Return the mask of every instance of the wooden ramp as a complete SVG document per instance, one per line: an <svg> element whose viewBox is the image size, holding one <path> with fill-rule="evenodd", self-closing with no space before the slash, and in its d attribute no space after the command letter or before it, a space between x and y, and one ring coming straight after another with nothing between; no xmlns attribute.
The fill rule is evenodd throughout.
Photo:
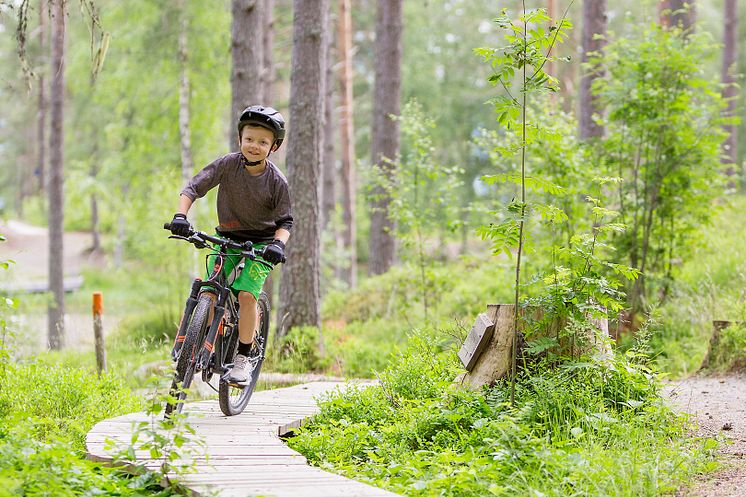
<svg viewBox="0 0 746 497"><path fill-rule="evenodd" d="M287 447L279 437L302 423L304 419L318 412L315 397L345 385L337 382L315 382L280 389L255 392L245 411L240 416L226 417L220 411L217 400L187 403L184 410L188 415L188 424L193 427L206 445L195 458L196 472L182 476L179 481L197 494L208 494L223 497L269 496L284 497L394 497L395 494L309 466L303 456ZM100 422L87 434L86 445L89 459L103 462L113 462L112 451L106 451L106 440L114 441L118 447L126 447L130 442L135 422L151 421L147 413L135 413ZM137 451L137 466L151 469L160 467L161 462L150 460L147 451Z"/></svg>

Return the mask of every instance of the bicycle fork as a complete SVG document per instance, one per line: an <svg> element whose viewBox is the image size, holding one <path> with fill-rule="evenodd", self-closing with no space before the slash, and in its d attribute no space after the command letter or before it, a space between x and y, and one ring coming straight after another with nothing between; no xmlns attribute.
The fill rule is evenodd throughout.
<svg viewBox="0 0 746 497"><path fill-rule="evenodd" d="M171 353L172 360L177 360L186 336L186 330L191 316L197 304L199 291L202 285L202 280L198 278L193 282L189 298L187 300L185 307Z"/></svg>
<svg viewBox="0 0 746 497"><path fill-rule="evenodd" d="M196 364L198 370L204 370L207 366L216 344L216 338L218 333L222 333L225 324L224 320L225 312L225 303L227 299L227 293L231 290L225 289L221 293L215 306L214 315L209 331L206 336L201 350L197 358ZM218 341L218 348L222 342ZM216 353L220 353L219 349Z"/></svg>

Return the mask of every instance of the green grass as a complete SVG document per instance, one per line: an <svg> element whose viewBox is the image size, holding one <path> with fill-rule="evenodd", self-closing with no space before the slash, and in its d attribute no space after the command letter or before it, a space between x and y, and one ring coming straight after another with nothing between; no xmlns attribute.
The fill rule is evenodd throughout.
<svg viewBox="0 0 746 497"><path fill-rule="evenodd" d="M116 469L104 467L85 459L85 436L95 423L107 418L142 409L143 402L127 387L121 377L115 374L107 374L100 377L86 368L50 365L33 360L18 363L10 361L5 349L0 350L0 414L0 497L21 495L30 497L96 495L140 496L147 495L174 495L173 491L160 486L159 477L149 474L134 478Z"/></svg>
<svg viewBox="0 0 746 497"><path fill-rule="evenodd" d="M552 496L638 496L670 493L694 473L712 469L715 440L688 439L686 419L674 414L660 399L656 376L644 367L621 357L610 363L570 363L554 371L541 368L523 374L518 384L515 407L509 406L509 386L501 383L489 390L476 392L454 387L452 381L460 369L452 351L435 344L446 342L440 332L421 332L411 336L410 345L381 375L381 385L332 395L321 404L321 413L289 443L317 466L409 496L539 495Z"/></svg>
<svg viewBox="0 0 746 497"><path fill-rule="evenodd" d="M742 214L746 206L746 198L738 196L723 206L713 225L703 229L700 239L689 260L680 267L671 297L655 312L658 323L653 338L654 353L659 367L677 377L684 377L698 371L706 353L712 332L712 320L744 321L746 311L743 290L746 285L746 246L743 242L743 234L746 230L746 220Z"/></svg>

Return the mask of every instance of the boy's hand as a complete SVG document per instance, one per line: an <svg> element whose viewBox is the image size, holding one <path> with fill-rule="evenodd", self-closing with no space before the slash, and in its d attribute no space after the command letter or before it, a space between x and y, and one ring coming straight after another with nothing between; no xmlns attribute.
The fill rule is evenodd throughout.
<svg viewBox="0 0 746 497"><path fill-rule="evenodd" d="M184 237L188 237L191 230L191 226L185 215L180 213L174 215L170 228L173 235Z"/></svg>
<svg viewBox="0 0 746 497"><path fill-rule="evenodd" d="M285 244L280 240L275 239L264 248L262 253L262 257L268 262L272 264L276 264L280 263L285 262L285 256L284 252Z"/></svg>

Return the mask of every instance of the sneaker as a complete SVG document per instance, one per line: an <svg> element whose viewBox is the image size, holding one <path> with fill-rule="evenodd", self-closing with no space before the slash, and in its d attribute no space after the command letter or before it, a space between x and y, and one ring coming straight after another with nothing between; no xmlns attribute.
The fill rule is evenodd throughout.
<svg viewBox="0 0 746 497"><path fill-rule="evenodd" d="M228 376L228 380L232 382L241 383L247 382L253 369L248 357L243 355L237 354L234 360L234 365Z"/></svg>

